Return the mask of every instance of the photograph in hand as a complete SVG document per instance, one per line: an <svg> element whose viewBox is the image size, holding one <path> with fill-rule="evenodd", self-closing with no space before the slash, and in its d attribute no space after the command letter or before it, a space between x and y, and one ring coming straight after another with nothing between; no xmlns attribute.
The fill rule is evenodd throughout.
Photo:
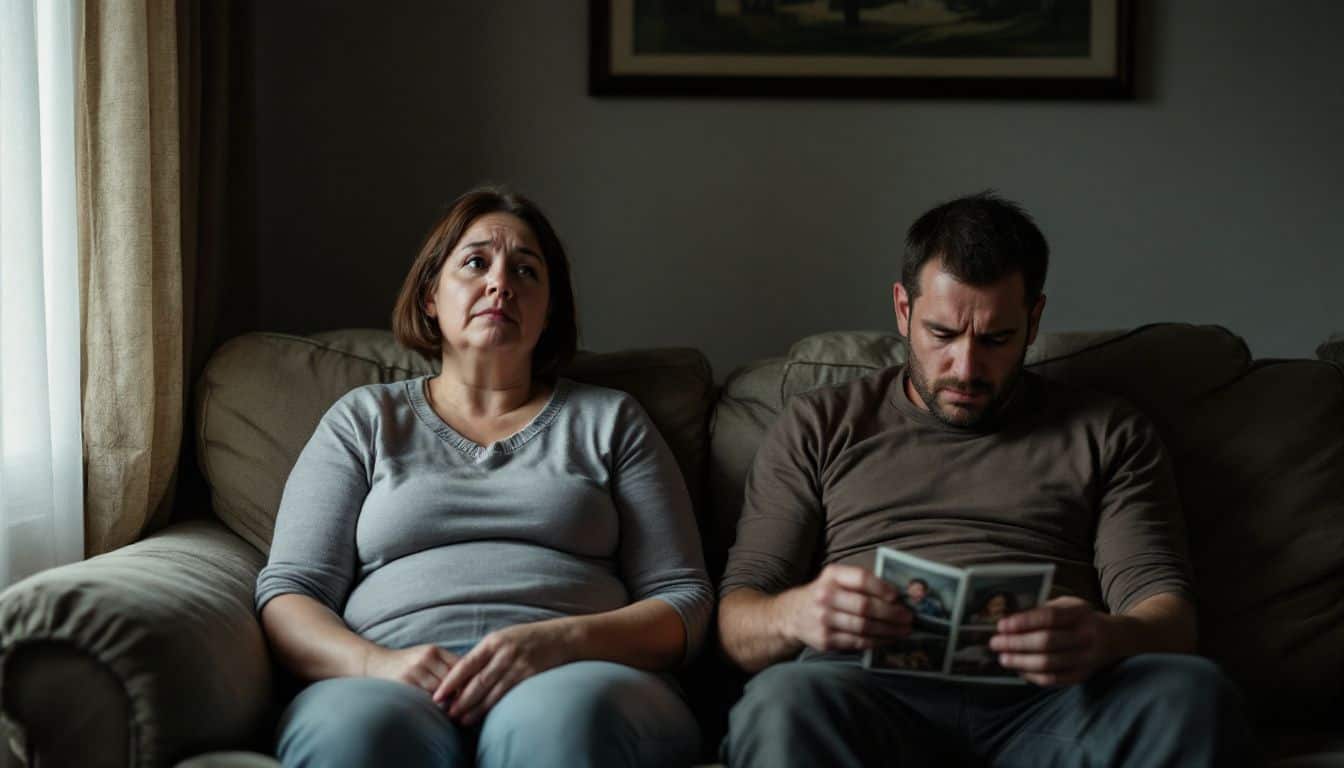
<svg viewBox="0 0 1344 768"><path fill-rule="evenodd" d="M989 647L990 638L995 634L997 622L1008 615L1033 608L1043 603L1047 596L1048 581L1043 573L995 573L978 569L967 578L967 599L965 604L968 611L958 629L951 660L950 672L955 675L994 676L1015 678L1017 674L998 665L997 656Z"/></svg>
<svg viewBox="0 0 1344 768"><path fill-rule="evenodd" d="M875 575L900 588L903 602L914 614L910 636L866 652L863 665L874 670L907 674L937 676L987 683L1024 683L1015 672L1003 668L988 646L1000 618L1039 606L1048 599L1054 572L1053 564L1005 564L957 568L917 557L895 549L881 546L876 553Z"/></svg>
<svg viewBox="0 0 1344 768"><path fill-rule="evenodd" d="M900 588L902 601L912 612L912 627L910 635L892 644L870 651L871 662L869 666L910 672L939 673L944 669L951 635L951 609L955 606L960 586L960 571L889 549L881 549L878 554L876 575Z"/></svg>

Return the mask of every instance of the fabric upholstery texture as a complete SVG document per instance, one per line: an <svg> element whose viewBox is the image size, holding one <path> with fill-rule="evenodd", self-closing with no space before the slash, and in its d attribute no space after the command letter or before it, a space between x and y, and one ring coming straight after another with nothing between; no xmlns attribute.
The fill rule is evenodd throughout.
<svg viewBox="0 0 1344 768"><path fill-rule="evenodd" d="M44 756L57 749L72 761L51 764L166 766L183 757L213 748L252 743L273 705L272 674L264 640L252 607L253 582L264 561L261 554L215 522L198 521L178 525L112 553L47 571L16 584L0 595L0 646L6 649L3 686L7 714L24 716L28 739L59 739L42 742ZM79 670L94 666L104 671L86 678L63 667L73 657ZM75 738L80 734L98 735L98 741ZM61 725L50 734L42 730L49 724ZM41 695L23 695L39 686Z"/></svg>
<svg viewBox="0 0 1344 768"><path fill-rule="evenodd" d="M1317 347L1316 354L1319 359L1344 365L1344 334L1334 334L1328 340Z"/></svg>
<svg viewBox="0 0 1344 768"><path fill-rule="evenodd" d="M1240 379L1192 404L1180 420L1181 449L1175 455L1200 606L1202 648L1252 693L1251 702L1264 718L1293 720L1329 715L1344 698L1344 439L1344 369L1314 360L1260 362Z"/></svg>
<svg viewBox="0 0 1344 768"><path fill-rule="evenodd" d="M223 523L262 552L268 552L276 511L290 470L326 409L348 391L362 385L406 379L437 370L437 366L396 344L390 331L354 330L305 337L256 333L234 339L218 350L207 367L197 390L198 455L204 475L211 485L214 513ZM639 400L675 454L698 513L703 514L702 493L713 379L704 354L687 348L579 355L563 375L587 383L624 390Z"/></svg>

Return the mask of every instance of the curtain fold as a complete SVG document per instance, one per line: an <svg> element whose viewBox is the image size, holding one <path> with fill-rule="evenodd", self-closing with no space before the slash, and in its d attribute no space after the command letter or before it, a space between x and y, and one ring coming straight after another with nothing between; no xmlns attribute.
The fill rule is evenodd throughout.
<svg viewBox="0 0 1344 768"><path fill-rule="evenodd" d="M157 512L170 507L183 426L183 302L177 38L174 0L86 1L79 63L78 164L80 300L84 353L82 379L86 552L92 556L140 539Z"/></svg>
<svg viewBox="0 0 1344 768"><path fill-rule="evenodd" d="M75 200L75 52L80 9L75 0L0 0L0 588L48 567L81 559L83 544L79 379L80 353Z"/></svg>

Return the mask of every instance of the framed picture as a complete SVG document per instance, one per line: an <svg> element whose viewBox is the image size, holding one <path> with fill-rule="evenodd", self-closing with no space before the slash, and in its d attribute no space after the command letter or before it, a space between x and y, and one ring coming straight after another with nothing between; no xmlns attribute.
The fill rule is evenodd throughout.
<svg viewBox="0 0 1344 768"><path fill-rule="evenodd" d="M928 97L1049 98L1133 98L1133 0L590 0L590 93L601 96Z"/></svg>

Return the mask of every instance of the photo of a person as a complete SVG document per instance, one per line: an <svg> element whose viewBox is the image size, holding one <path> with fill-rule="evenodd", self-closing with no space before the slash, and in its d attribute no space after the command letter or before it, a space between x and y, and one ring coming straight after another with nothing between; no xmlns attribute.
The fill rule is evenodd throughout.
<svg viewBox="0 0 1344 768"><path fill-rule="evenodd" d="M1001 619L1020 610L1018 596L1012 592L999 590L990 593L982 602L979 609L970 618L969 623L974 624L994 625Z"/></svg>
<svg viewBox="0 0 1344 768"><path fill-rule="evenodd" d="M950 637L951 612L959 596L959 579L955 569L892 550L880 550L876 564L876 575L900 589L903 600L913 613L911 631L908 636L873 649L868 656L869 667L907 672L936 674L944 671Z"/></svg>
<svg viewBox="0 0 1344 768"><path fill-rule="evenodd" d="M906 603L918 615L934 618L943 619L948 618L948 611L940 597L930 589L927 581L922 578L912 578L906 583L905 594Z"/></svg>

